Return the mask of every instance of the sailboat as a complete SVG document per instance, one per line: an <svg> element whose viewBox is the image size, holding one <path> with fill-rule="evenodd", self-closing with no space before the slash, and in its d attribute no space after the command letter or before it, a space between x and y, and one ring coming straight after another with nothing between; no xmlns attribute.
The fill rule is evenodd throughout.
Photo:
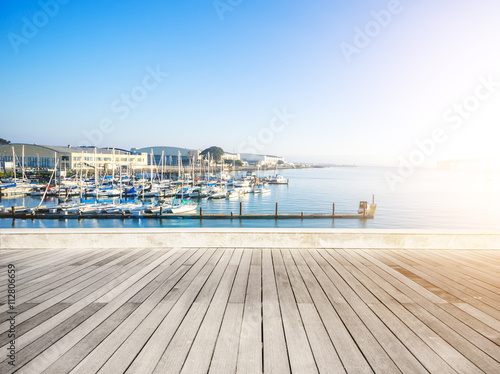
<svg viewBox="0 0 500 374"><path fill-rule="evenodd" d="M183 200L183 188L182 183L180 186L181 190L181 194L180 201L175 203L172 203L172 207L167 210L171 213L175 214L179 214L191 212L196 210L198 205L196 202ZM178 175L180 179L181 176L181 155L179 150L178 155L178 161L179 171Z"/></svg>

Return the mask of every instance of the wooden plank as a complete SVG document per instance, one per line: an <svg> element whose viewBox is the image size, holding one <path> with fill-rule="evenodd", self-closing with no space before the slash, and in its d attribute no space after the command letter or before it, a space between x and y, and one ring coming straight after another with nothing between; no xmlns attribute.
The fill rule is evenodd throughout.
<svg viewBox="0 0 500 374"><path fill-rule="evenodd" d="M289 250L281 249L282 255L289 279L297 304L304 327L316 364L317 368L320 373L328 372L345 373L343 366L323 323L313 303L312 299L293 258ZM301 261L300 256L297 261Z"/></svg>
<svg viewBox="0 0 500 374"><path fill-rule="evenodd" d="M285 249L281 249L281 254L282 258L287 274L295 299L296 304L312 304L313 302L310 296L306 286L303 281L302 277L299 272L297 268L293 258L289 250Z"/></svg>
<svg viewBox="0 0 500 374"><path fill-rule="evenodd" d="M277 288L287 345L289 355L290 365L292 372L299 372L316 373L318 372L316 364L295 299L288 276L280 251L272 251Z"/></svg>
<svg viewBox="0 0 500 374"><path fill-rule="evenodd" d="M178 373L180 372L192 346L192 343L196 337L204 318L211 303L217 306L217 301L213 300L217 288L221 282L231 257L233 253L233 249L217 250L223 252L222 256L199 293L180 324L167 347L154 370L153 373ZM213 324L216 321L209 321ZM229 289L227 293L229 296Z"/></svg>
<svg viewBox="0 0 500 374"><path fill-rule="evenodd" d="M242 250L235 250L233 255L211 302L205 317L194 340L181 372L186 374L203 373L207 373L210 366L210 361L213 353L228 301L231 290L242 254Z"/></svg>
<svg viewBox="0 0 500 374"><path fill-rule="evenodd" d="M260 263L260 259L255 258L261 256L260 250L252 250L252 263L249 274L247 291L244 306L244 310L239 345L237 367L237 372L242 374L249 373L262 373L262 358L261 307L261 266L254 263Z"/></svg>
<svg viewBox="0 0 500 374"><path fill-rule="evenodd" d="M229 302L233 303L244 303L246 295L251 260L252 254L251 250L246 249L243 253L242 257L235 280L233 286L230 297Z"/></svg>
<svg viewBox="0 0 500 374"><path fill-rule="evenodd" d="M238 350L240 339L244 307L244 303L228 303L224 315L220 331L210 365L209 374L232 374L236 373L238 356Z"/></svg>
<svg viewBox="0 0 500 374"><path fill-rule="evenodd" d="M270 249L264 249L262 252L262 291L263 339L263 370L266 373L283 374L290 372L289 361L280 308L278 296L271 253Z"/></svg>
<svg viewBox="0 0 500 374"><path fill-rule="evenodd" d="M348 373L372 373L373 371L348 330L332 305L331 301L335 303L339 296L335 296L337 292L329 292L329 289L334 287L324 272L306 251L291 251L298 264L298 268L302 276L315 305L321 317L336 350L345 369ZM304 262L297 260L299 258L303 258Z"/></svg>

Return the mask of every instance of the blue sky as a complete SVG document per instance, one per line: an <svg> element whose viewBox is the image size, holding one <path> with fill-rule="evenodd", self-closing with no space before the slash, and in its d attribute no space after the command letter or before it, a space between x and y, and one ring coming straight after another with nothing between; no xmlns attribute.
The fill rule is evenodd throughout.
<svg viewBox="0 0 500 374"><path fill-rule="evenodd" d="M0 2L0 109L1 137L16 142L63 145L91 144L124 148L169 145L203 149L212 145L222 146L226 151L249 151L283 155L293 161L329 162L395 165L415 152L439 128L446 133L441 142L429 146L425 161L429 165L440 159L483 156L498 152L494 138L498 139L500 124L500 53L498 48L500 3L496 0L473 1L443 0L437 5L430 0L354 1L317 0L313 2L273 0L121 1L16 0ZM455 106L465 102L471 111L457 112ZM474 99L477 89L483 94ZM457 126L451 126L453 115Z"/></svg>

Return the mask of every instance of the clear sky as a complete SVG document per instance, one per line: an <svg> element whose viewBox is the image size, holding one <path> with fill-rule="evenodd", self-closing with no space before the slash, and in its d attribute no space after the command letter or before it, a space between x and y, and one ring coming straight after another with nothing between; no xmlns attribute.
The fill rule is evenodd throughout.
<svg viewBox="0 0 500 374"><path fill-rule="evenodd" d="M332 162L396 165L420 149L426 152L425 165L440 159L497 155L500 123L500 2L496 0L393 0L389 1L209 0L182 1L80 0L5 0L0 2L0 137L16 142L62 145L89 144L124 148L166 145L203 149L214 144L231 151L279 154L293 161Z"/></svg>

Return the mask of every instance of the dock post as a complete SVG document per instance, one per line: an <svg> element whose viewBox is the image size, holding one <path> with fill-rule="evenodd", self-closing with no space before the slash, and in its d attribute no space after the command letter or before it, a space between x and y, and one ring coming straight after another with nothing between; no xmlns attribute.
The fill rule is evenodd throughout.
<svg viewBox="0 0 500 374"><path fill-rule="evenodd" d="M372 204L374 204L374 193L372 196Z"/></svg>
<svg viewBox="0 0 500 374"><path fill-rule="evenodd" d="M277 219L278 215L278 202L276 202L275 212L275 216Z"/></svg>
<svg viewBox="0 0 500 374"><path fill-rule="evenodd" d="M239 210L239 214L241 217L242 213L242 202L240 202Z"/></svg>
<svg viewBox="0 0 500 374"><path fill-rule="evenodd" d="M89 198L88 197L88 190L89 189L85 188L85 199Z"/></svg>
<svg viewBox="0 0 500 374"><path fill-rule="evenodd" d="M289 179L287 179L287 185L289 185Z"/></svg>
<svg viewBox="0 0 500 374"><path fill-rule="evenodd" d="M231 215L231 221L233 217L233 212L231 211L230 217Z"/></svg>
<svg viewBox="0 0 500 374"><path fill-rule="evenodd" d="M303 212L301 212L301 220L303 220Z"/></svg>
<svg viewBox="0 0 500 374"><path fill-rule="evenodd" d="M161 206L160 209L160 216L164 215L163 214L163 206Z"/></svg>
<svg viewBox="0 0 500 374"><path fill-rule="evenodd" d="M200 207L200 217L202 217L203 213L203 209L204 208Z"/></svg>
<svg viewBox="0 0 500 374"><path fill-rule="evenodd" d="M335 203L333 203L332 206L332 216L336 215L335 214Z"/></svg>
<svg viewBox="0 0 500 374"><path fill-rule="evenodd" d="M14 221L15 219L15 206L12 206L11 212L12 210L12 217Z"/></svg>

